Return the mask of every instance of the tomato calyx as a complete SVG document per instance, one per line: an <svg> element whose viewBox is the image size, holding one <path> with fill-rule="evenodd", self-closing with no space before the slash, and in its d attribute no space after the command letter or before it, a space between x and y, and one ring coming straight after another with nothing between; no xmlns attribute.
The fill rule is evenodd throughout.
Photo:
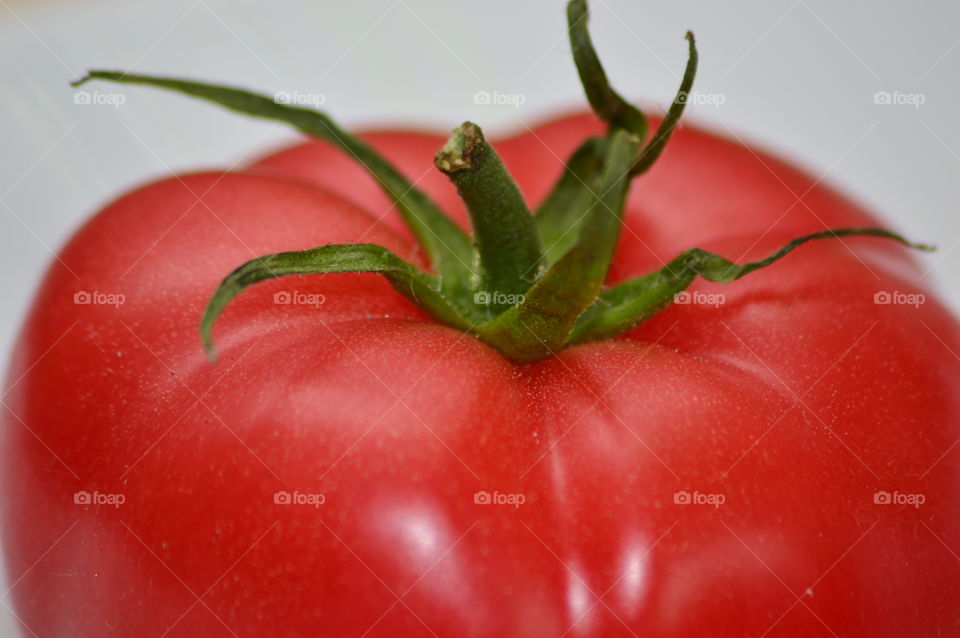
<svg viewBox="0 0 960 638"><path fill-rule="evenodd" d="M894 232L877 228L848 228L825 230L796 238L763 260L739 264L695 247L685 251L658 270L607 288L604 284L621 230L623 212L631 180L647 172L660 157L682 114L697 71L698 57L694 35L687 31L688 61L678 92L656 131L648 139L648 122L642 111L622 98L611 86L589 36L587 0L570 0L567 7L570 41L577 70L592 110L609 125L605 136L586 139L570 157L552 191L532 214L519 189L476 123L464 122L437 155L434 163L455 185L471 216L472 238L373 148L340 128L328 115L316 109L287 104L267 96L232 87L115 71L93 70L72 85L98 80L157 87L202 99L247 115L281 122L326 141L351 156L375 178L415 236L432 264L430 272L423 271L381 246L370 244L333 245L262 256L243 264L224 279L211 298L200 321L201 342L210 359L214 360L213 326L221 312L238 293L262 280L294 274L369 272L381 274L400 293L441 322L474 335L516 362L541 360L571 345L616 337L664 309L698 277L725 284L770 265L807 241L857 235L887 238L920 250L933 250L930 246L912 243Z"/></svg>

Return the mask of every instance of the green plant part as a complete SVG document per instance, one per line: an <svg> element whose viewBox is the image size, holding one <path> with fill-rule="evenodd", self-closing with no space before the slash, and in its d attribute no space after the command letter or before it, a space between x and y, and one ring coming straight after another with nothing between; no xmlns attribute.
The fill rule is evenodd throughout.
<svg viewBox="0 0 960 638"><path fill-rule="evenodd" d="M439 321L477 336L512 360L522 362L540 360L570 345L616 337L669 306L697 277L726 284L773 263L807 241L848 236L884 237L924 251L932 247L910 242L896 233L878 228L839 228L798 237L765 259L740 265L696 247L685 251L657 271L605 289L604 285L622 225L622 214L632 179L646 173L662 154L682 114L696 74L698 54L693 33L687 32L688 59L678 92L656 131L648 138L646 116L613 90L592 44L587 27L589 15L586 0L570 0L567 13L573 58L593 112L609 125L605 136L586 139L569 159L565 171L535 214L531 214L518 187L477 125L466 121L436 156L436 166L454 182L469 212L474 237L468 236L428 198L373 149L335 124L324 112L279 103L269 97L240 89L183 80L100 70L91 71L74 86L93 80L152 86L207 100L241 113L285 123L334 144L362 164L392 200L431 261L431 272L424 272L380 246L367 244L322 246L308 250L267 255L245 263L225 278L213 295L200 322L201 340L211 360L214 356L212 329L220 313L235 296L258 281L286 275L341 272L379 272L401 293Z"/></svg>

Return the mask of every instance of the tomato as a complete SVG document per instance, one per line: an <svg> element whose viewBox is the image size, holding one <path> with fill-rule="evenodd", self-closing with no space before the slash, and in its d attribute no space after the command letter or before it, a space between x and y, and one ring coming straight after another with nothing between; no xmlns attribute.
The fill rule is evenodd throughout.
<svg viewBox="0 0 960 638"><path fill-rule="evenodd" d="M253 255L338 242L374 241L416 259L370 179L319 141L279 152L240 172L181 175L137 189L108 206L77 233L52 265L24 327L9 380L4 432L4 535L18 616L35 635L525 636L685 636L948 635L958 618L958 460L958 327L920 279L920 269L900 248L873 240L812 244L780 264L733 285L702 284L696 293L726 295L722 304L676 304L619 340L584 344L534 364L513 364L473 337L436 323L370 273L277 278L240 298L224 312L219 364L210 366L197 346L194 325L210 291L231 267ZM612 279L638 274L692 242L733 255L760 255L792 236L824 225L866 224L868 214L821 183L768 156L688 127L675 135L669 152L632 195ZM592 118L573 115L496 145L531 201L541 197L578 140L600 128ZM365 137L414 179L429 165L439 137L381 130ZM927 295L922 305L874 304L879 291ZM455 211L454 190L444 181L425 178L420 185ZM125 296L122 304L73 302L78 291ZM880 492L924 496L918 505L874 503ZM103 504L75 505L78 492L96 493ZM303 303L273 303L284 290ZM274 504L281 491L302 502Z"/></svg>
<svg viewBox="0 0 960 638"><path fill-rule="evenodd" d="M25 322L7 378L1 446L0 517L16 615L35 636L454 636L460 638L836 636L956 636L960 619L960 357L960 326L925 284L920 263L856 203L779 159L695 128L678 129L657 165L690 88L697 61L694 42L679 96L643 150L647 121L608 86L586 34L586 4L572 0L569 10L574 57L595 114L570 114L490 146L469 122L451 137L401 130L377 130L349 138L325 117L234 89L116 72L91 72L89 77L171 88L261 117L280 119L324 137L280 150L241 170L178 175L137 188L108 205L77 232L51 265ZM574 241L561 253L532 235L531 206L558 215L550 200L566 184L560 204L585 196L589 205L564 222ZM476 264L450 262L473 225ZM433 210L413 183L456 223L418 217ZM588 181L568 180L578 154ZM829 237L805 247L772 264L802 242ZM481 288L493 280L514 288Z"/></svg>

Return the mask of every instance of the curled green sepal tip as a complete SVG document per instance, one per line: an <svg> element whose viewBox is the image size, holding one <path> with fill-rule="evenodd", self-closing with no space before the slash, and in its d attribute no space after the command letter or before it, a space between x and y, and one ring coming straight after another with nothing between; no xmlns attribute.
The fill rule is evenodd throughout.
<svg viewBox="0 0 960 638"><path fill-rule="evenodd" d="M934 250L934 246L911 242L899 234L884 229L863 227L824 230L795 238L762 260L738 264L714 253L695 248L683 252L659 270L619 284L605 290L596 301L578 320L566 345L611 338L632 329L673 303L677 295L690 286L697 276L719 283L733 282L755 271L769 266L806 242L823 239L834 239L846 236L871 236L892 239L909 247L926 251Z"/></svg>
<svg viewBox="0 0 960 638"><path fill-rule="evenodd" d="M589 10L586 0L571 0L567 6L568 29L571 48L578 73L588 101L598 117L609 123L611 127L626 130L643 139L646 135L647 127L647 119L641 110L621 97L611 86L591 40L588 27L589 19Z"/></svg>
<svg viewBox="0 0 960 638"><path fill-rule="evenodd" d="M215 353L212 332L214 324L227 305L243 290L256 283L281 276L327 273L371 272L383 275L395 289L443 323L468 331L472 324L441 294L437 280L405 261L386 248L373 244L332 244L308 250L269 254L249 261L235 270L223 280L207 304L200 323L201 341L209 359L214 361Z"/></svg>

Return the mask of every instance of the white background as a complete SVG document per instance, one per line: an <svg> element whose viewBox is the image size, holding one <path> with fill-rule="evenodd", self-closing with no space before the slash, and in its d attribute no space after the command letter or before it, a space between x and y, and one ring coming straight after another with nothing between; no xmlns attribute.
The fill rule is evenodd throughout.
<svg viewBox="0 0 960 638"><path fill-rule="evenodd" d="M32 291L56 251L83 220L120 191L178 170L228 166L293 138L284 128L226 114L211 106L145 89L123 88L124 105L75 105L69 82L88 68L115 68L184 75L273 91L324 94L325 109L349 126L398 124L447 129L469 118L492 132L511 132L583 102L566 42L563 0L391 0L231 2L196 0L65 2L0 1L0 253L4 262L0 283L0 358L7 359ZM684 30L695 30L702 55L696 90L723 96L722 106L691 105L687 120L781 153L851 194L916 240L937 242L942 249L925 261L954 308L960 308L960 247L960 127L958 120L960 61L960 4L953 0L786 0L653 2L594 0L592 31L608 70L620 91L656 108L672 99L685 61ZM522 107L475 105L472 94L479 90L523 94ZM874 94L881 90L922 96L922 106L874 104ZM0 605L0 636L16 636L12 616ZM102 83L90 90L117 91ZM9 591L0 600L10 605Z"/></svg>

